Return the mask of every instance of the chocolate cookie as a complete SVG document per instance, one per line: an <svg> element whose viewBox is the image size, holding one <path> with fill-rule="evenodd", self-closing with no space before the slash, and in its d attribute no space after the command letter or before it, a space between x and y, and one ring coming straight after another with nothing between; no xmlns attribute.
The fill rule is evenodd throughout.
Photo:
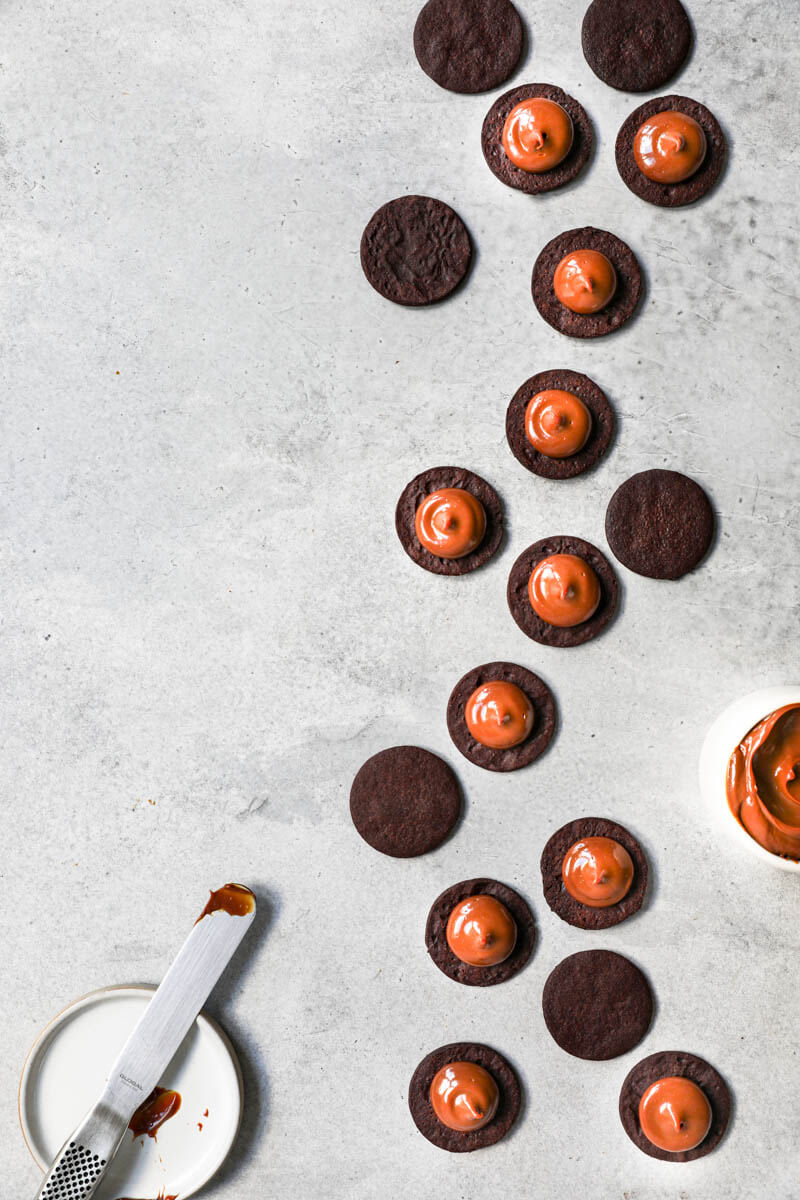
<svg viewBox="0 0 800 1200"><path fill-rule="evenodd" d="M582 47L586 61L595 74L607 84L619 90L634 92L648 91L660 87L681 68L691 48L692 30L688 16L680 0L593 0L585 14L582 26Z"/></svg>
<svg viewBox="0 0 800 1200"><path fill-rule="evenodd" d="M399 746L383 750L366 761L355 776L350 793L350 814L359 835L375 849L389 856L403 858L418 856L438 847L451 833L458 821L461 810L461 791L455 775L449 765L435 754L416 746Z"/></svg>
<svg viewBox="0 0 800 1200"><path fill-rule="evenodd" d="M630 960L619 954L605 950L588 950L571 955L556 966L546 981L542 998L543 1014L549 1032L562 1049L574 1056L590 1060L606 1060L628 1052L643 1038L651 1022L653 1011L653 997L647 978Z"/></svg>
<svg viewBox="0 0 800 1200"><path fill-rule="evenodd" d="M607 398L597 384L583 374L565 369L539 372L521 385L510 402L506 416L506 436L512 452L520 463L533 473L549 479L561 479L574 478L591 468L605 453L609 446L615 427L614 412ZM591 414L592 426L587 442L578 453L562 459L548 457L534 448L526 436L525 423L526 408L531 398L539 392L553 389L570 391L581 399Z"/></svg>
<svg viewBox="0 0 800 1200"><path fill-rule="evenodd" d="M424 72L442 87L457 93L477 93L498 87L514 72L521 54L524 38L521 19L510 0L428 0L418 15L413 34L415 55Z"/></svg>
<svg viewBox="0 0 800 1200"><path fill-rule="evenodd" d="M633 315L642 293L642 275L637 259L626 243L609 232L591 227L586 227L566 231L554 238L542 249L534 265L532 279L532 293L534 302L540 314L553 328L571 337L588 338L603 336L618 329ZM605 255L614 266L617 277L617 290L607 305L597 313L583 314L574 312L561 303L554 290L553 277L557 266L567 254L578 249L596 250Z"/></svg>
<svg viewBox="0 0 800 1200"><path fill-rule="evenodd" d="M732 1104L729 1089L720 1074L704 1059L686 1052L670 1051L651 1054L633 1067L623 1082L619 1100L619 1114L624 1128L629 1137L640 1150L652 1157L667 1161L686 1162L702 1157L713 1151L725 1135L731 1112ZM638 1113L641 1097L651 1084L661 1078L674 1076L688 1078L701 1088L708 1100L712 1111L712 1122L708 1133L702 1142L692 1150L677 1152L666 1151L654 1145L641 1130Z"/></svg>
<svg viewBox="0 0 800 1200"><path fill-rule="evenodd" d="M507 92L495 101L484 120L481 137L483 153L490 170L506 185L531 194L537 194L553 190L574 179L586 163L591 153L594 139L591 122L584 108L572 97L556 86L542 83L534 83L517 87ZM522 101L534 97L548 99L560 105L570 116L573 126L573 144L565 158L551 170L539 173L522 170L509 159L504 150L502 142L503 127L511 110Z"/></svg>
<svg viewBox="0 0 800 1200"><path fill-rule="evenodd" d="M516 664L502 661L485 664L470 671L461 678L451 693L447 708L447 724L450 735L458 750L474 764L488 770L503 772L515 770L528 765L537 759L547 748L555 731L557 716L554 698L548 686L536 674ZM534 708L534 723L530 735L518 745L505 749L489 747L477 741L470 732L465 719L466 704L473 692L481 685L496 680L516 684L527 696Z"/></svg>
<svg viewBox="0 0 800 1200"><path fill-rule="evenodd" d="M360 251L362 268L370 284L387 299L405 306L427 305L443 299L458 286L466 274L471 260L471 245L468 232L460 217L444 202L426 196L408 195L390 201L377 210L368 223L362 236Z"/></svg>
<svg viewBox="0 0 800 1200"><path fill-rule="evenodd" d="M410 1082L408 1099L410 1111L418 1130L435 1145L451 1152L468 1152L495 1144L506 1135L516 1120L521 1106L521 1087L515 1071L504 1057L486 1045L469 1042L458 1042L442 1046L428 1054L417 1067ZM492 1120L480 1129L469 1131L457 1131L445 1126L436 1116L430 1101L430 1090L434 1077L440 1069L450 1063L460 1061L473 1062L481 1066L492 1075L499 1089L499 1106Z"/></svg>
<svg viewBox="0 0 800 1200"><path fill-rule="evenodd" d="M630 190L643 199L657 206L676 207L690 204L705 195L717 182L726 157L726 142L722 129L713 114L703 105L689 98L671 95L648 100L632 112L622 125L617 136L615 154L619 174ZM664 183L649 179L639 168L634 157L634 137L646 119L666 111L678 111L690 117L700 125L706 136L706 155L697 171L684 181L673 183Z"/></svg>
<svg viewBox="0 0 800 1200"><path fill-rule="evenodd" d="M507 589L507 600L511 614L519 627L528 637L542 644L557 647L568 647L580 645L599 635L611 621L616 612L618 599L618 584L613 568L600 550L585 540L570 536L560 535L543 539L531 545L519 555L510 572ZM554 626L543 620L532 608L528 595L528 580L538 561L556 554L571 554L580 557L592 567L599 579L601 595L599 604L593 615L586 622L570 627Z"/></svg>
<svg viewBox="0 0 800 1200"><path fill-rule="evenodd" d="M534 916L526 901L513 889L493 879L477 878L456 884L447 889L434 901L428 916L425 935L427 949L434 962L442 972L459 983L471 986L490 986L507 981L524 967L532 953L536 934ZM487 894L497 899L510 911L517 928L517 939L511 954L503 961L493 965L480 967L463 962L451 950L446 935L448 920L453 909L468 898L480 894Z"/></svg>
<svg viewBox="0 0 800 1200"><path fill-rule="evenodd" d="M563 826L551 836L544 848L540 862L544 895L548 905L555 914L571 925L584 929L604 929L622 922L641 908L646 892L648 876L647 861L641 846L633 835L621 825L603 818L584 818L574 820ZM574 843L586 837L608 837L621 844L633 860L634 872L632 884L626 895L617 903L604 908L596 908L580 903L567 891L562 879L562 863L567 852Z"/></svg>
<svg viewBox="0 0 800 1200"><path fill-rule="evenodd" d="M713 539L715 522L712 506L704 490L691 478L675 471L652 469L635 474L618 487L607 507L605 526L607 541L617 559L634 572L650 578L677 579L692 570L705 556Z"/></svg>
<svg viewBox="0 0 800 1200"><path fill-rule="evenodd" d="M418 565L431 572L444 575L464 575L480 567L491 558L500 546L503 535L503 508L499 497L492 486L479 476L464 468L443 466L424 470L406 486L397 503L395 515L396 531L407 554ZM420 544L416 534L415 521L417 508L430 493L443 488L459 488L470 492L482 503L486 518L486 527L483 539L475 550L461 558L447 559L435 556Z"/></svg>

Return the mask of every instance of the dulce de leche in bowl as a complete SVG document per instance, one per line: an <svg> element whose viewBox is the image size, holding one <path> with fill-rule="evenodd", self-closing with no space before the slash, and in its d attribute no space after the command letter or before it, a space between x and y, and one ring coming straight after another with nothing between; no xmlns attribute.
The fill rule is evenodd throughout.
<svg viewBox="0 0 800 1200"><path fill-rule="evenodd" d="M700 762L700 782L704 794L716 807L724 803L730 823L757 854L788 870L800 870L800 690L799 686L763 689L737 701L724 711L711 728L704 744Z"/></svg>
<svg viewBox="0 0 800 1200"><path fill-rule="evenodd" d="M726 793L731 812L751 837L770 852L800 862L800 702L783 705L771 712L749 730L746 736L731 754L726 779Z"/></svg>

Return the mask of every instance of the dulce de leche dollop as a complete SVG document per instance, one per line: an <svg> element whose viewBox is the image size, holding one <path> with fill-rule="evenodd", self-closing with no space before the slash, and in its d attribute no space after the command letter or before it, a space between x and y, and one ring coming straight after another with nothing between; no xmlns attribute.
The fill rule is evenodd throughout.
<svg viewBox="0 0 800 1200"><path fill-rule="evenodd" d="M457 958L470 965L482 967L495 965L504 961L512 952L516 943L517 929L514 919L504 904L492 896L484 893L472 896L456 905L450 914L447 925L446 934L448 945Z"/></svg>
<svg viewBox="0 0 800 1200"><path fill-rule="evenodd" d="M484 537L486 526L485 510L477 497L467 490L458 488L443 488L428 494L416 510L415 523L416 535L422 546L436 556L449 559L461 558L475 550Z"/></svg>
<svg viewBox="0 0 800 1200"><path fill-rule="evenodd" d="M491 1121L497 1110L499 1102L499 1090L493 1077L486 1069L475 1063L461 1061L447 1064L438 1071L431 1084L430 1095L431 1104L439 1121L453 1130L464 1132L480 1129Z"/></svg>
<svg viewBox="0 0 800 1200"><path fill-rule="evenodd" d="M774 711L752 728L733 752L728 764L726 786L729 807L744 829L761 845L773 854L800 861L800 704L790 704Z"/></svg>
<svg viewBox="0 0 800 1200"><path fill-rule="evenodd" d="M507 749L522 743L530 734L534 721L534 708L529 698L516 684L500 680L483 683L470 695L465 707L465 720L470 733L481 744L494 749Z"/></svg>
<svg viewBox="0 0 800 1200"><path fill-rule="evenodd" d="M624 847L613 839L605 836L585 837L572 845L565 854L562 864L562 877L565 888L572 897L580 903L593 908L605 908L618 903L629 891L633 880L634 866L630 855Z"/></svg>
<svg viewBox="0 0 800 1200"><path fill-rule="evenodd" d="M560 627L573 627L589 619L595 613L600 601L600 587L598 577L590 565L578 556L570 554L554 554L539 561L529 577L528 592L530 604L540 618L552 625Z"/></svg>
<svg viewBox="0 0 800 1200"><path fill-rule="evenodd" d="M574 133L572 120L564 108L555 102L542 97L532 97L522 101L512 108L506 119L502 134L502 144L506 155L515 166L527 172L540 173L547 171L558 165L568 155L573 143Z"/></svg>
<svg viewBox="0 0 800 1200"><path fill-rule="evenodd" d="M617 286L616 270L610 260L601 252L590 249L577 249L564 256L555 269L553 280L554 291L558 300L566 307L577 314L586 315L596 313L605 307L614 296Z"/></svg>
<svg viewBox="0 0 800 1200"><path fill-rule="evenodd" d="M255 910L255 897L253 892L245 886L234 883L228 883L221 888L211 892L207 903L196 923L213 913L219 911L225 912L232 916L247 916Z"/></svg>
<svg viewBox="0 0 800 1200"><path fill-rule="evenodd" d="M642 1095L638 1111L640 1127L650 1142L661 1149L672 1153L692 1150L704 1140L711 1126L712 1112L708 1099L700 1087L687 1077L669 1076L656 1080Z"/></svg>
<svg viewBox="0 0 800 1200"><path fill-rule="evenodd" d="M540 453L550 458L561 459L575 455L584 447L590 435L592 419L590 411L580 398L572 392L559 389L550 389L535 394L528 403L525 415L525 431L528 442Z"/></svg>
<svg viewBox="0 0 800 1200"><path fill-rule="evenodd" d="M135 1138L147 1136L156 1141L158 1131L165 1122L173 1117L180 1109L182 1100L180 1092L157 1086L136 1110L129 1121L128 1128Z"/></svg>
<svg viewBox="0 0 800 1200"><path fill-rule="evenodd" d="M701 126L691 117L682 112L669 110L658 113L644 121L635 134L633 150L638 169L648 178L659 183L672 184L685 180L696 172L705 158L707 147L706 136Z"/></svg>

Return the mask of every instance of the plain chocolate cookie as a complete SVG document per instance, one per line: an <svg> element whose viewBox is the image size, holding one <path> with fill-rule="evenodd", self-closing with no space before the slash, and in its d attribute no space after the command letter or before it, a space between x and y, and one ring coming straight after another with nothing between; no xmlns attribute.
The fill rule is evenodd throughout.
<svg viewBox="0 0 800 1200"><path fill-rule="evenodd" d="M647 979L638 967L622 955L606 950L588 950L568 956L550 973L543 991L542 1003L545 1022L554 1040L570 1055L589 1060L607 1060L628 1052L639 1042L648 1030L653 1015L653 996Z"/></svg>
<svg viewBox="0 0 800 1200"><path fill-rule="evenodd" d="M583 374L565 369L556 369L537 373L520 386L510 402L506 415L506 436L512 452L520 463L533 473L548 479L564 479L573 478L592 468L607 451L615 428L614 411L606 396L595 382ZM562 459L548 457L534 448L526 436L525 417L528 403L536 393L552 389L565 390L578 396L590 411L592 424L588 440L578 453Z"/></svg>
<svg viewBox="0 0 800 1200"><path fill-rule="evenodd" d="M617 609L618 597L618 584L613 568L598 548L583 539L564 535L557 535L536 542L521 553L512 567L507 585L507 600L511 614L520 629L533 640L545 645L557 647L570 647L580 645L599 635L610 623ZM601 595L599 605L592 617L578 625L570 627L555 626L543 620L532 608L528 594L528 584L531 573L539 561L556 554L571 554L580 557L592 567L598 577Z"/></svg>
<svg viewBox="0 0 800 1200"><path fill-rule="evenodd" d="M711 111L698 102L684 96L670 95L649 100L631 113L620 128L616 142L615 155L619 174L630 190L649 203L665 207L677 207L689 204L706 195L718 180L726 157L726 142L722 129ZM685 180L675 183L664 183L649 179L639 168L634 157L634 140L639 128L647 119L666 111L678 111L695 120L703 129L706 139L706 154L697 171Z"/></svg>
<svg viewBox="0 0 800 1200"><path fill-rule="evenodd" d="M522 21L510 0L429 0L418 14L413 37L415 54L424 72L443 88L459 93L477 93L498 87L513 74L521 55L524 39Z"/></svg>
<svg viewBox="0 0 800 1200"><path fill-rule="evenodd" d="M350 793L350 814L357 831L366 842L381 853L398 858L416 857L438 847L451 833L458 821L461 810L461 790L457 779L449 765L435 754L416 746L399 746L383 750L366 761L355 776Z"/></svg>
<svg viewBox="0 0 800 1200"><path fill-rule="evenodd" d="M525 668L513 663L501 661L482 665L471 670L461 678L451 693L447 708L447 724L450 735L458 750L474 764L485 769L500 772L512 771L533 763L547 748L554 734L557 718L555 702L551 691L541 678ZM526 694L534 708L534 724L529 736L519 745L504 749L485 746L474 738L467 725L465 717L466 704L473 692L483 684L499 680L515 684Z"/></svg>
<svg viewBox="0 0 800 1200"><path fill-rule="evenodd" d="M442 466L423 471L406 486L397 503L395 515L396 530L405 551L416 564L431 572L444 575L464 575L480 567L492 557L502 542L504 521L502 503L494 488L479 476L465 468ZM445 488L458 488L471 492L482 504L486 518L486 529L481 543L469 554L457 559L441 558L430 553L419 541L416 534L415 521L417 508L431 492Z"/></svg>
<svg viewBox="0 0 800 1200"><path fill-rule="evenodd" d="M661 86L674 76L684 63L692 44L692 27L688 16L680 0L593 0L585 14L582 26L582 47L586 61L595 74L607 84L619 90L634 92L650 91Z"/></svg>
<svg viewBox="0 0 800 1200"><path fill-rule="evenodd" d="M410 1082L408 1099L410 1111L418 1130L435 1145L451 1152L469 1152L495 1144L506 1135L516 1120L521 1106L521 1087L514 1069L503 1056L486 1045L469 1042L458 1042L442 1046L428 1054L417 1067ZM479 1130L459 1131L451 1129L438 1120L430 1101L430 1090L434 1077L440 1069L451 1062L473 1062L481 1066L492 1075L499 1089L499 1104L494 1118Z"/></svg>
<svg viewBox="0 0 800 1200"><path fill-rule="evenodd" d="M540 314L552 327L569 336L579 338L594 338L613 332L629 320L638 305L642 290L642 278L640 266L633 252L627 244L609 232L592 227L584 227L563 232L545 245L535 262L532 277L532 293L534 302ZM617 273L617 289L608 304L598 312L589 314L576 313L563 305L556 295L553 280L556 267L567 254L578 249L589 249L599 251L611 261Z"/></svg>
<svg viewBox="0 0 800 1200"><path fill-rule="evenodd" d="M360 251L362 269L370 284L387 299L404 306L428 305L445 298L461 283L468 270L472 253L469 235L461 218L445 202L425 196L407 195L386 203L373 214L362 235Z"/></svg>
<svg viewBox="0 0 800 1200"><path fill-rule="evenodd" d="M489 878L478 878L458 883L448 888L434 901L427 919L425 938L427 949L433 961L442 972L455 981L470 986L490 986L507 981L523 968L532 954L536 935L535 920L529 905L517 892L500 882ZM514 919L517 929L517 938L511 954L500 963L483 967L465 963L454 954L449 945L446 934L449 917L454 908L468 898L480 894L490 895L505 905Z"/></svg>
<svg viewBox="0 0 800 1200"><path fill-rule="evenodd" d="M584 929L604 929L618 924L639 911L643 903L647 887L648 873L647 860L640 844L628 830L615 822L602 818L584 818L574 820L563 826L552 835L545 846L541 856L540 865L544 895L547 903L553 912L568 924ZM625 848L633 861L634 873L631 886L627 894L617 903L604 908L596 908L580 903L567 891L562 879L562 863L567 852L574 843L588 837L606 837L614 840Z"/></svg>
<svg viewBox="0 0 800 1200"><path fill-rule="evenodd" d="M660 579L677 579L689 572L705 557L713 539L715 522L711 502L702 487L689 477L674 471L654 468L634 475L618 487L608 505L605 524L606 537L613 553L622 564L642 576Z"/></svg>
<svg viewBox="0 0 800 1200"><path fill-rule="evenodd" d="M585 165L591 153L594 140L591 122L585 110L578 101L556 86L542 83L531 83L511 89L495 101L484 120L481 137L483 153L490 170L507 186L532 194L539 194L553 190L573 180ZM509 113L520 102L534 97L548 99L560 105L571 117L573 128L573 143L567 156L549 171L539 173L522 170L509 159L504 150L502 142L503 129Z"/></svg>
<svg viewBox="0 0 800 1200"><path fill-rule="evenodd" d="M666 1161L686 1162L702 1157L715 1149L725 1134L731 1113L732 1104L729 1090L722 1076L705 1060L688 1052L668 1051L652 1054L635 1065L624 1080L619 1098L619 1114L625 1131L637 1147L649 1156ZM701 1088L708 1100L712 1111L712 1122L708 1133L701 1144L689 1151L670 1152L653 1145L641 1130L638 1113L641 1097L651 1084L661 1078L674 1076L688 1078Z"/></svg>

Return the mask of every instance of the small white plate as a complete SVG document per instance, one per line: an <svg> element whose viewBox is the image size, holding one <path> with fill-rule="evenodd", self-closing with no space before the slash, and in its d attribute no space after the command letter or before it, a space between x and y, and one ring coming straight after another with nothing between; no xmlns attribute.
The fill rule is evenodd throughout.
<svg viewBox="0 0 800 1200"><path fill-rule="evenodd" d="M724 710L711 726L704 741L699 762L700 788L712 821L724 823L725 827L737 837L740 844L762 860L786 871L800 872L800 863L771 853L747 833L732 813L727 801L726 782L727 766L734 749L754 726L770 713L787 704L800 703L800 684L766 688L753 692L735 701Z"/></svg>
<svg viewBox="0 0 800 1200"><path fill-rule="evenodd" d="M182 1101L179 1111L159 1128L156 1140L127 1133L96 1196L101 1200L130 1197L154 1200L162 1194L189 1197L205 1184L224 1161L234 1141L241 1118L243 1099L241 1071L234 1051L222 1029L201 1012L159 1083L180 1093ZM74 1128L97 1100L114 1059L144 1011L155 988L130 986L102 989L78 999L50 1022L38 1037L27 1058L20 1081L19 1113L23 1134L31 1154L44 1172Z"/></svg>

